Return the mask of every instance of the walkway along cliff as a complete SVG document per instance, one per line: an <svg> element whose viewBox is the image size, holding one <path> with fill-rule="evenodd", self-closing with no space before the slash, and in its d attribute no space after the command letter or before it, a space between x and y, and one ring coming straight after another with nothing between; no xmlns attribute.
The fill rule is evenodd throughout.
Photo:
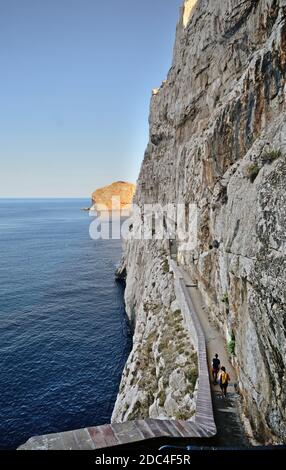
<svg viewBox="0 0 286 470"><path fill-rule="evenodd" d="M172 67L160 88L153 90L150 113L150 136L138 182L135 201L140 207L147 203L195 203L199 209L198 246L194 251L184 251L184 245L178 244L178 261L197 282L212 321L220 330L232 354L232 361L238 376L238 386L243 398L244 412L249 419L256 438L262 443L286 441L286 384L285 365L286 351L285 326L286 264L285 260L286 194L286 118L285 110L286 0L197 0L185 0L177 30ZM127 311L135 326L133 350L126 366L113 416L114 421L143 417L174 417L183 409L184 419L191 407L179 393L173 375L179 364L174 364L167 381L161 387L164 367L168 354L178 336L167 335L165 347L161 346L167 319L177 310L173 281L167 269L164 248L155 242L127 242L122 268L127 274L125 295ZM177 345L177 357L184 356L184 345Z"/></svg>
<svg viewBox="0 0 286 470"><path fill-rule="evenodd" d="M159 444L171 442L175 439L187 443L190 438L197 439L207 439L215 436L217 431L214 421L206 351L205 336L199 319L192 304L191 299L186 289L185 283L175 263L170 260L170 268L175 281L175 288L182 310L184 326L192 331L196 349L198 353L199 381L196 403L196 410L191 420L185 421L178 416L177 419L169 420L165 418L161 419L150 419L148 416L121 423L115 423L65 432L33 437L18 449L20 450L92 450L116 447L126 445L135 446L143 442L145 446L151 446L154 441Z"/></svg>

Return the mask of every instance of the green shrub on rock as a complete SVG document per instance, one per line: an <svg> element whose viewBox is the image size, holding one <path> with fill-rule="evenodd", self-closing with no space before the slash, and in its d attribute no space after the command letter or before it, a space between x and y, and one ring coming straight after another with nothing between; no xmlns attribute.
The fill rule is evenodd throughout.
<svg viewBox="0 0 286 470"><path fill-rule="evenodd" d="M189 382L194 390L195 388L198 377L198 371L197 367L194 367L190 369L186 372L186 377Z"/></svg>
<svg viewBox="0 0 286 470"><path fill-rule="evenodd" d="M256 163L250 163L246 169L246 177L253 183L258 175L260 170L260 168L258 164Z"/></svg>
<svg viewBox="0 0 286 470"><path fill-rule="evenodd" d="M235 355L235 339L233 338L228 342L227 347L229 354L234 355Z"/></svg>
<svg viewBox="0 0 286 470"><path fill-rule="evenodd" d="M280 149L271 148L266 150L265 150L261 157L263 164L270 164L282 156L282 153Z"/></svg>

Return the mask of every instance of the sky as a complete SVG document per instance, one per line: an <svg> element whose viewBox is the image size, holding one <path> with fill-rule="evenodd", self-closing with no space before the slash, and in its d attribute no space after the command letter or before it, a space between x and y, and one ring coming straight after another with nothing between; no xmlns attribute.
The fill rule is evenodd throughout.
<svg viewBox="0 0 286 470"><path fill-rule="evenodd" d="M120 180L136 182L148 139L148 120L151 89L159 86L166 76L171 65L176 26L182 0L0 0L0 58L1 68L0 91L0 197L89 197L92 191L99 187Z"/></svg>

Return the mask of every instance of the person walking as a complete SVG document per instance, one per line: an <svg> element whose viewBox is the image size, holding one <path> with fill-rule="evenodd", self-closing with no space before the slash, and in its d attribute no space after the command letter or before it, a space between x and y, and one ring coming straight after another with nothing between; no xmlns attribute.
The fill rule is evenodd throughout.
<svg viewBox="0 0 286 470"><path fill-rule="evenodd" d="M223 366L222 365L221 370L219 377L219 384L222 392L222 396L226 398L227 394L227 388L230 380L230 376L229 375L226 371L226 368Z"/></svg>
<svg viewBox="0 0 286 470"><path fill-rule="evenodd" d="M216 384L217 384L217 379L220 366L220 361L218 357L218 354L215 354L215 356L212 361L212 367L213 383Z"/></svg>

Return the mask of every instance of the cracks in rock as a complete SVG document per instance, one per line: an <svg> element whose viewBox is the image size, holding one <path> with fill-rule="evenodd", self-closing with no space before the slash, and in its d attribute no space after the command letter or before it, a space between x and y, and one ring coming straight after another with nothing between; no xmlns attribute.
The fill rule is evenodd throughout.
<svg viewBox="0 0 286 470"><path fill-rule="evenodd" d="M270 245L269 244L268 249L269 249L275 252L281 254L279 255L284 255L283 250L282 252L282 247L281 249L277 249Z"/></svg>
<svg viewBox="0 0 286 470"><path fill-rule="evenodd" d="M196 79L205 71L208 70L210 66L210 62L212 62L212 60L210 60L208 64L200 69L195 76L195 80Z"/></svg>
<svg viewBox="0 0 286 470"><path fill-rule="evenodd" d="M249 257L251 256L244 255L240 253L236 253L229 250L225 250L225 253L231 255L240 257L248 259L252 261L255 261L256 259L255 255L254 257Z"/></svg>
<svg viewBox="0 0 286 470"><path fill-rule="evenodd" d="M249 6L241 16L238 21L223 34L223 38L228 39L230 39L242 26L247 20L250 15L252 11L258 4L259 0L252 0ZM243 1L242 6L244 3L248 3Z"/></svg>

